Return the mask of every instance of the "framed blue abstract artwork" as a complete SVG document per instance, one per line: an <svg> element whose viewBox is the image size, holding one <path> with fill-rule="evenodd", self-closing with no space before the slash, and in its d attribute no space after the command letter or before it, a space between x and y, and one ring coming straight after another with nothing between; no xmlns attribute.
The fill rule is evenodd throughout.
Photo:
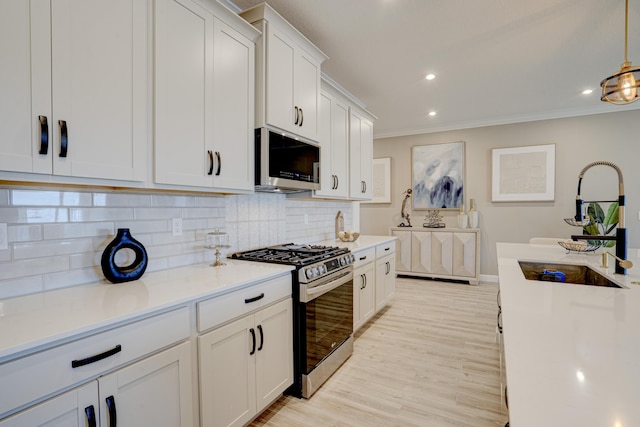
<svg viewBox="0 0 640 427"><path fill-rule="evenodd" d="M464 203L464 175L465 167L464 163L465 151L464 142L456 142L412 147L412 201L414 210L437 209L459 209Z"/></svg>

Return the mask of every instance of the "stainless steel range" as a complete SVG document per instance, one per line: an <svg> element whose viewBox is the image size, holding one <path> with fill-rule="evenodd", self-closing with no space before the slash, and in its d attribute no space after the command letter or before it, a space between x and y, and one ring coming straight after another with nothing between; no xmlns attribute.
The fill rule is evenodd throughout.
<svg viewBox="0 0 640 427"><path fill-rule="evenodd" d="M292 265L296 267L293 273L293 288L292 293L294 301L293 329L294 343L294 384L289 388L288 393L298 397L309 398L347 359L353 353L353 263L355 259L348 249L335 247L311 245L298 245L290 243L265 248L235 253L232 258L244 260Z"/></svg>

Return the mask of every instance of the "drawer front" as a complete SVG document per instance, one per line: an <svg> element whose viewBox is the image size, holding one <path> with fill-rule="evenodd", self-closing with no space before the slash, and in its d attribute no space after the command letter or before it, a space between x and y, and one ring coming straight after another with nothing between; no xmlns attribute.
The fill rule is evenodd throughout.
<svg viewBox="0 0 640 427"><path fill-rule="evenodd" d="M102 332L0 365L0 418L15 410L23 408L35 401L72 386L76 385L156 351L188 338L190 334L189 327L189 309L185 307ZM72 363L79 366L72 368Z"/></svg>
<svg viewBox="0 0 640 427"><path fill-rule="evenodd" d="M368 249L358 251L354 251L353 254L355 258L354 269L356 269L371 262L375 261L376 255L376 249L377 248L373 247Z"/></svg>
<svg viewBox="0 0 640 427"><path fill-rule="evenodd" d="M268 281L259 283L253 286L200 302L197 305L197 317L198 331L202 332L227 322L259 308L269 305L278 300L291 296L292 292L292 277L289 272L286 276L279 277Z"/></svg>
<svg viewBox="0 0 640 427"><path fill-rule="evenodd" d="M376 258L379 258L395 253L396 248L396 244L395 239L394 241L383 244L376 247Z"/></svg>

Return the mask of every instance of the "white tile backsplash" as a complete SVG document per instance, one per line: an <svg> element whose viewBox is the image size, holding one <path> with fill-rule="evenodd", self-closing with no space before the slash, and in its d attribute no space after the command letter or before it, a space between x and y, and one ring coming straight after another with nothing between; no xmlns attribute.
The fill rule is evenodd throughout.
<svg viewBox="0 0 640 427"><path fill-rule="evenodd" d="M283 194L258 193L251 195L224 196L214 195L154 194L96 190L79 191L63 190L58 191L7 187L0 189L0 221L8 224L9 249L0 251L0 299L105 280L100 265L102 251L113 238L118 228L129 228L132 235L146 247L149 257L148 272L205 262L210 264L214 259L214 251L204 248L205 233L218 229L227 233L229 248L222 250L223 255L253 248L290 242L307 243L334 238L334 218L339 210L344 213L346 229L351 228L353 207L352 202L289 199ZM171 218L183 218L183 235L174 237L171 232ZM306 213L308 222L303 221Z"/></svg>

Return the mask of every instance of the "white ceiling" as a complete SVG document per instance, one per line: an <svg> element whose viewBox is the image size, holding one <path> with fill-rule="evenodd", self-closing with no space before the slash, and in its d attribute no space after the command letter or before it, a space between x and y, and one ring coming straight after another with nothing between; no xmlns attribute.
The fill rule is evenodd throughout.
<svg viewBox="0 0 640 427"><path fill-rule="evenodd" d="M374 128L376 138L579 115L640 108L640 102L626 106L615 106L599 101L599 82L617 71L624 59L624 0L271 0L269 4L330 57L322 66L323 71L364 103L377 118ZM640 62L640 0L629 0L629 60L637 66ZM241 10L262 2L258 0L230 0ZM595 91L589 96L580 94L587 87ZM425 79L427 72L438 76L430 82ZM437 111L437 116L429 117L429 111Z"/></svg>

